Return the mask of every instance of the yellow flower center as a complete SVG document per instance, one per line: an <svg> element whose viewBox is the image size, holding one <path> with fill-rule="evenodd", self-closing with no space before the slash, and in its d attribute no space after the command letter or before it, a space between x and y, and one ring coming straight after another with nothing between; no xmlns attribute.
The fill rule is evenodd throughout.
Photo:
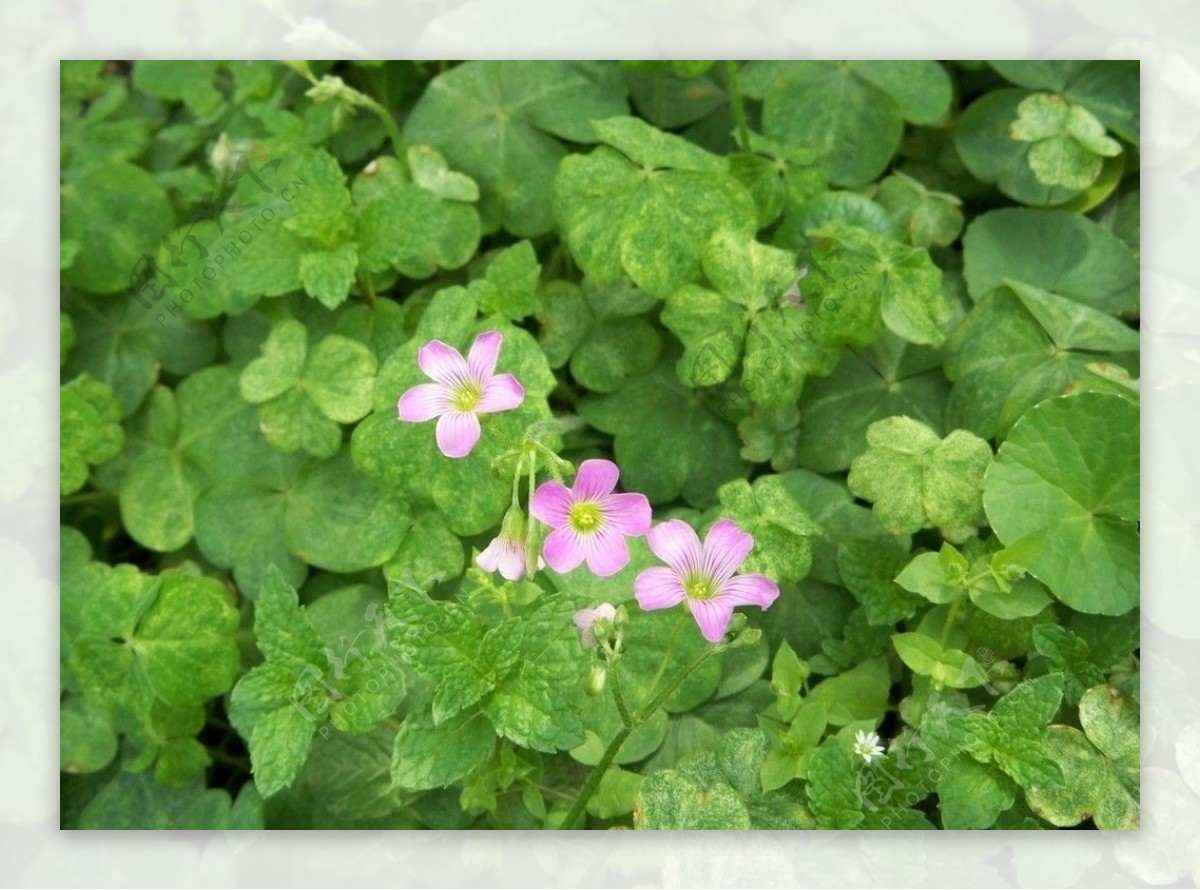
<svg viewBox="0 0 1200 890"><path fill-rule="evenodd" d="M481 399L483 394L482 388L477 384L471 381L464 381L456 386L451 398L452 407L457 411L464 412L473 410Z"/></svg>
<svg viewBox="0 0 1200 890"><path fill-rule="evenodd" d="M707 600L712 598L716 592L710 581L698 575L690 575L683 580L685 594L689 599L698 600Z"/></svg>
<svg viewBox="0 0 1200 890"><path fill-rule="evenodd" d="M568 518L568 522L575 531L582 534L588 534L594 532L601 523L603 516L602 512L598 504L592 501L578 501L571 508Z"/></svg>

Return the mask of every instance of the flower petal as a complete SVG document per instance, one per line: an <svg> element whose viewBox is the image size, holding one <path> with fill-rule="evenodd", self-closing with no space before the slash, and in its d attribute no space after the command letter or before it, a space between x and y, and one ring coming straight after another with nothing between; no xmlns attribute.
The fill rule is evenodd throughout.
<svg viewBox="0 0 1200 890"><path fill-rule="evenodd" d="M507 541L503 549L499 561L499 572L507 581L516 581L524 577L526 572L525 554L517 542Z"/></svg>
<svg viewBox="0 0 1200 890"><path fill-rule="evenodd" d="M439 448L445 456L453 458L465 457L473 449L481 434L480 424L475 414L471 412L451 412L441 415L436 428L436 439Z"/></svg>
<svg viewBox="0 0 1200 890"><path fill-rule="evenodd" d="M573 492L577 500L598 499L613 492L619 477L619 471L615 463L602 459L591 459L581 462L573 487Z"/></svg>
<svg viewBox="0 0 1200 890"><path fill-rule="evenodd" d="M525 393L523 387L514 376L507 374L490 377L484 387L483 394L476 408L477 412L488 413L509 410L516 408L523 402Z"/></svg>
<svg viewBox="0 0 1200 890"><path fill-rule="evenodd" d="M732 605L755 605L765 610L770 607L778 597L780 592L775 582L761 574L746 574L731 578L724 582L715 598L726 601Z"/></svg>
<svg viewBox="0 0 1200 890"><path fill-rule="evenodd" d="M544 483L536 489L530 501L530 511L534 517L553 528L560 528L566 524L574 500L571 492L559 482L551 480Z"/></svg>
<svg viewBox="0 0 1200 890"><path fill-rule="evenodd" d="M722 640L732 616L732 605L717 598L706 600L688 600L689 607L705 639L716 644Z"/></svg>
<svg viewBox="0 0 1200 890"><path fill-rule="evenodd" d="M598 576L607 577L617 573L629 563L630 557L628 546L624 537L615 531L607 529L591 535L586 540L587 549L586 558L589 569Z"/></svg>
<svg viewBox="0 0 1200 890"><path fill-rule="evenodd" d="M488 572L494 572L499 568L502 554L502 540L498 537L492 540L485 549L478 554L475 561L478 566Z"/></svg>
<svg viewBox="0 0 1200 890"><path fill-rule="evenodd" d="M574 623L581 634L581 641L585 647L592 647L596 645L596 641L592 627L596 617L596 610L585 609L579 611L574 614L573 619Z"/></svg>
<svg viewBox="0 0 1200 890"><path fill-rule="evenodd" d="M543 546L543 556L547 564L556 572L563 574L571 571L580 565L586 555L586 549L583 544L574 533L566 529L556 529L547 536Z"/></svg>
<svg viewBox="0 0 1200 890"><path fill-rule="evenodd" d="M467 363L458 350L439 340L434 339L418 350L418 365L425 374L438 383L449 384L466 379L469 372Z"/></svg>
<svg viewBox="0 0 1200 890"><path fill-rule="evenodd" d="M398 416L400 420L411 422L424 422L451 410L445 389L442 385L434 383L416 385L406 391L398 401Z"/></svg>
<svg viewBox="0 0 1200 890"><path fill-rule="evenodd" d="M597 616L596 610L592 609L583 609L574 613L573 617L573 621L577 628L582 632L586 632L591 626Z"/></svg>
<svg viewBox="0 0 1200 890"><path fill-rule="evenodd" d="M482 382L487 380L494 374L499 352L504 338L499 331L489 331L480 334L476 337L469 350L467 361L471 374L476 380Z"/></svg>
<svg viewBox="0 0 1200 890"><path fill-rule="evenodd" d="M647 542L651 550L680 575L684 575L700 565L701 547L698 537L693 529L684 521L677 519L671 519L654 527L647 532Z"/></svg>
<svg viewBox="0 0 1200 890"><path fill-rule="evenodd" d="M606 526L623 535L638 537L645 534L649 530L652 523L651 506L646 496L640 493L621 493L608 495L601 499L601 508L605 516Z"/></svg>
<svg viewBox="0 0 1200 890"><path fill-rule="evenodd" d="M704 564L714 581L719 584L735 574L753 547L754 541L752 536L740 530L732 520L722 518L712 526L706 536L703 549Z"/></svg>
<svg viewBox="0 0 1200 890"><path fill-rule="evenodd" d="M644 570L637 575L634 582L634 591L636 600L641 608L648 611L670 608L681 602L685 595L679 576L670 568L660 566Z"/></svg>

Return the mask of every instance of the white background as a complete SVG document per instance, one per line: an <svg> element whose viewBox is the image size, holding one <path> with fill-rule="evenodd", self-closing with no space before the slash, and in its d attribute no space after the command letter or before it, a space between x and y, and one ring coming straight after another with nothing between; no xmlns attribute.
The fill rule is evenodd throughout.
<svg viewBox="0 0 1200 890"><path fill-rule="evenodd" d="M832 0L820 3L773 0L552 0L261 0L257 2L136 0L6 0L0 8L0 513L0 886L642 886L1195 886L1200 873L1200 479L1200 300L1197 293L1200 257L1200 17L1186 0L1130 0L1114 4L1077 0ZM729 57L1141 58L1143 65L1143 669L1143 827L1141 832L832 833L526 833L519 839L491 833L70 833L57 831L57 419L58 63L61 58L234 57L546 58Z"/></svg>

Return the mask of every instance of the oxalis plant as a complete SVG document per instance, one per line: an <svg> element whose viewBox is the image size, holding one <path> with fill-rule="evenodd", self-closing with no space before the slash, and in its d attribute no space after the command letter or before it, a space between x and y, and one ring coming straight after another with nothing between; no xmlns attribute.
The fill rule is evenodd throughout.
<svg viewBox="0 0 1200 890"><path fill-rule="evenodd" d="M1127 62L65 62L62 66L61 813L68 828L1028 829L1138 827L1139 734L1138 71Z"/></svg>

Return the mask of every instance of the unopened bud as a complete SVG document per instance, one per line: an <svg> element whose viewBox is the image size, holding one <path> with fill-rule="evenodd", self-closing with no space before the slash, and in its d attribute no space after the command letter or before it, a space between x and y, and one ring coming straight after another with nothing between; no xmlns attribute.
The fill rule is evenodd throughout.
<svg viewBox="0 0 1200 890"><path fill-rule="evenodd" d="M606 684L607 674L607 670L603 665L597 664L592 666L586 682L586 691L588 695L593 697L598 695L603 692Z"/></svg>

